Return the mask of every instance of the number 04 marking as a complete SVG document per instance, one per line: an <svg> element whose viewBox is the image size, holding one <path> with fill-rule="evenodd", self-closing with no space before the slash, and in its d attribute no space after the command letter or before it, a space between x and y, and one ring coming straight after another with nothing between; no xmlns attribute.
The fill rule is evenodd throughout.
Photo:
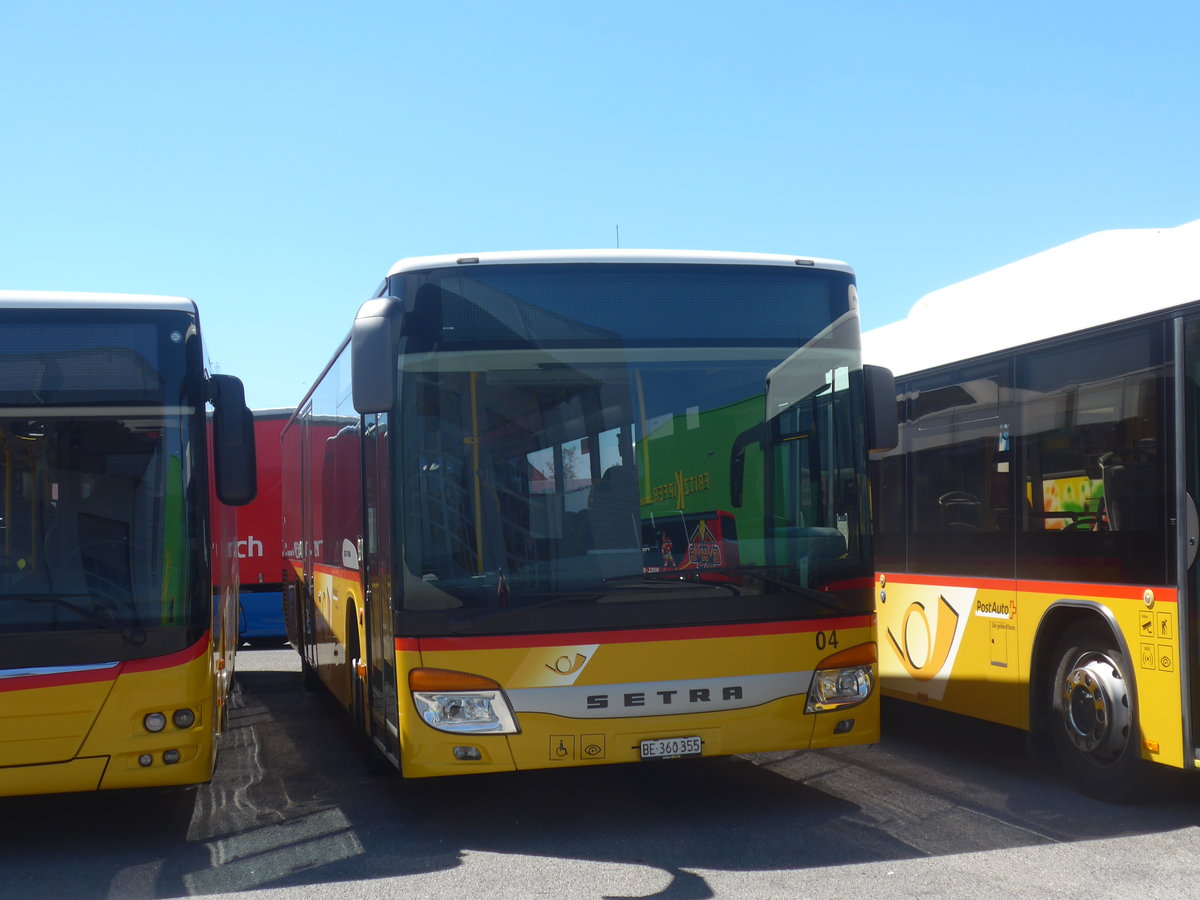
<svg viewBox="0 0 1200 900"><path fill-rule="evenodd" d="M827 632L819 631L816 632L815 640L818 651L824 651L827 647L836 649L838 646L838 638L836 630Z"/></svg>

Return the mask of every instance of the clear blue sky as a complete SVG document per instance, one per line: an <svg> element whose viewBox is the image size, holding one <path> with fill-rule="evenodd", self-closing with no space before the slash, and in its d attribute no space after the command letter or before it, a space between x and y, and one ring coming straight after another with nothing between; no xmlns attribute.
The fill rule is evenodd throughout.
<svg viewBox="0 0 1200 900"><path fill-rule="evenodd" d="M799 2L382 2L57 2L0 0L0 286L17 289L102 290L186 295L198 300L210 354L219 370L243 377L253 406L294 406L349 328L354 312L397 258L426 253L613 246L618 226L623 247L731 249L824 256L848 260L858 271L865 328L896 320L924 293L1096 230L1180 225L1200 215L1200 4L1189 2Z"/></svg>

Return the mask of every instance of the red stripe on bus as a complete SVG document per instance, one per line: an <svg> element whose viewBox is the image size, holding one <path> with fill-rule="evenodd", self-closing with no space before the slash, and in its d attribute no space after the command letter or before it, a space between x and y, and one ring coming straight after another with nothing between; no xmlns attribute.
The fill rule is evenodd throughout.
<svg viewBox="0 0 1200 900"><path fill-rule="evenodd" d="M1168 586L1149 586L1125 585L1079 582L1064 582L985 578L970 578L949 576L880 573L886 580L886 585L901 584L970 588L1028 593L1056 594L1063 597L1143 600L1146 589L1153 591L1155 601L1177 602L1178 590Z"/></svg>
<svg viewBox="0 0 1200 900"><path fill-rule="evenodd" d="M0 693L12 691L87 684L115 680L122 668L118 665L106 668L52 674L12 677L0 679Z"/></svg>
<svg viewBox="0 0 1200 900"><path fill-rule="evenodd" d="M901 584L927 585L1000 590L1016 590L1016 579L980 578L971 578L948 576L880 573L882 577L886 578L886 585Z"/></svg>
<svg viewBox="0 0 1200 900"><path fill-rule="evenodd" d="M122 672L137 672L156 671L181 666L203 656L210 646L210 633L206 632L197 642L185 649L168 655L143 659L131 660L124 664Z"/></svg>
<svg viewBox="0 0 1200 900"><path fill-rule="evenodd" d="M1163 586L1140 586L1059 582L1017 581L1017 590L1026 593L1043 593L1056 594L1063 597L1101 597L1109 599L1126 599L1142 601L1147 590L1151 590L1156 601L1176 603L1178 594L1176 588Z"/></svg>
<svg viewBox="0 0 1200 900"><path fill-rule="evenodd" d="M207 632L204 637L190 647L178 652L164 656L130 661L110 667L41 675L24 676L0 679L0 692L90 684L115 680L123 673L157 671L184 665L203 655L209 646L209 638Z"/></svg>
<svg viewBox="0 0 1200 900"><path fill-rule="evenodd" d="M353 569L348 567L329 564L314 564L313 569L314 573L325 574L340 577L348 577L357 580L361 580L361 575L359 569Z"/></svg>
<svg viewBox="0 0 1200 900"><path fill-rule="evenodd" d="M396 651L430 651L511 649L579 644L613 644L813 633L824 630L870 628L875 620L873 614L855 617L766 623L750 623L734 625L693 626L617 631L574 632L551 634L521 634L466 637L395 638Z"/></svg>

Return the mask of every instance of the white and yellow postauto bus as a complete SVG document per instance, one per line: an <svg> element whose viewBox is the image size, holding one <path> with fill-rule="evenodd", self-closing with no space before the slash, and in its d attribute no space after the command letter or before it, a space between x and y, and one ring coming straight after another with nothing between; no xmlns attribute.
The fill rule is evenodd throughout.
<svg viewBox="0 0 1200 900"><path fill-rule="evenodd" d="M369 757L417 777L846 745L877 740L878 719L867 452L895 431L890 374L861 367L855 276L845 264L786 256L665 251L557 251L417 258L398 261L282 434L286 617L309 684L325 684L355 716Z"/></svg>
<svg viewBox="0 0 1200 900"><path fill-rule="evenodd" d="M1200 245L1200 222L1174 229L1099 233L922 299L906 320L864 335L866 358L893 366L897 373L900 444L873 461L877 544L881 679L885 695L1050 735L1064 766L1085 792L1116 801L1142 798L1156 765L1193 770L1197 762L1198 670L1197 498L1200 491L1200 280L1191 274Z"/></svg>
<svg viewBox="0 0 1200 900"><path fill-rule="evenodd" d="M212 776L237 639L236 558L221 539L225 505L209 503L210 479L224 504L242 504L254 496L253 435L240 381L227 375L205 375L196 305L188 299L155 296L3 291L0 302L0 796L200 783ZM210 435L205 409L209 401L216 407Z"/></svg>

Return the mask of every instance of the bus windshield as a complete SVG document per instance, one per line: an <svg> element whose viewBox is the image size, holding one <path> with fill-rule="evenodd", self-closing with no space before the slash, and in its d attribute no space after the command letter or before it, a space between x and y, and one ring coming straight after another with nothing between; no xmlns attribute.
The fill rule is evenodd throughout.
<svg viewBox="0 0 1200 900"><path fill-rule="evenodd" d="M137 314L122 309L119 321L111 311L47 310L8 313L0 331L0 539L0 654L7 668L83 665L165 654L186 647L202 633L209 597L196 595L195 578L207 541L199 522L190 447L205 434L193 434L200 380L187 377L193 318L173 311Z"/></svg>
<svg viewBox="0 0 1200 900"><path fill-rule="evenodd" d="M479 265L394 276L390 292L409 301L399 371L400 427L393 432L404 583L399 602L407 633L424 634L722 623L870 611L870 571L861 418L843 409L862 400L853 276L821 268L739 265ZM660 309L689 309L684 317L657 314Z"/></svg>

